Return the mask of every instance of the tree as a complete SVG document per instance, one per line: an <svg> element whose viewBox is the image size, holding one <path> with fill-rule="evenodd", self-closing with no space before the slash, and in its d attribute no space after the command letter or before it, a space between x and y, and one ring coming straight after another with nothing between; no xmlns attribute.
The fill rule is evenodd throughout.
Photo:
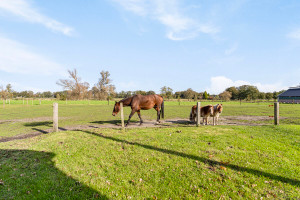
<svg viewBox="0 0 300 200"><path fill-rule="evenodd" d="M107 99L115 96L116 95L115 90L116 89L114 85L110 84L113 81L109 78L110 74L108 71L102 71L101 70L100 75L101 76L98 82L93 88L93 90L92 90L95 97L99 99Z"/></svg>
<svg viewBox="0 0 300 200"><path fill-rule="evenodd" d="M206 91L203 93L203 99L208 99L209 95Z"/></svg>
<svg viewBox="0 0 300 200"><path fill-rule="evenodd" d="M183 98L188 99L192 99L193 98L195 94L196 94L198 93L194 91L190 88L185 91L183 91Z"/></svg>
<svg viewBox="0 0 300 200"><path fill-rule="evenodd" d="M77 71L76 69L72 70L74 71L68 70L69 76L70 79L61 79L56 83L61 86L66 90L68 91L68 95L70 99L82 99L86 97L87 95L88 90L89 86L89 83L85 82L81 82L81 78L79 77L78 76Z"/></svg>
<svg viewBox="0 0 300 200"><path fill-rule="evenodd" d="M262 92L260 92L258 96L259 99L266 99L266 93Z"/></svg>
<svg viewBox="0 0 300 200"><path fill-rule="evenodd" d="M160 91L161 91L161 96L165 97L163 98L168 98L169 99L173 97L173 89L172 89L169 87L163 86L165 87L162 87Z"/></svg>
<svg viewBox="0 0 300 200"><path fill-rule="evenodd" d="M146 93L148 95L152 95L157 94L153 91L151 90Z"/></svg>
<svg viewBox="0 0 300 200"><path fill-rule="evenodd" d="M232 97L231 92L227 91L225 91L219 94L220 99L225 101L229 101L231 98Z"/></svg>
<svg viewBox="0 0 300 200"><path fill-rule="evenodd" d="M233 86L228 88L224 91L227 91L231 93L231 100L235 100L239 99L239 92L237 88Z"/></svg>
<svg viewBox="0 0 300 200"><path fill-rule="evenodd" d="M259 93L259 89L258 91L257 87L249 85L242 85L237 88L239 92L239 100L250 99L248 100L253 100L257 99Z"/></svg>
<svg viewBox="0 0 300 200"><path fill-rule="evenodd" d="M269 102L270 99L272 99L273 95L271 92L267 92L269 93L266 93L266 98Z"/></svg>

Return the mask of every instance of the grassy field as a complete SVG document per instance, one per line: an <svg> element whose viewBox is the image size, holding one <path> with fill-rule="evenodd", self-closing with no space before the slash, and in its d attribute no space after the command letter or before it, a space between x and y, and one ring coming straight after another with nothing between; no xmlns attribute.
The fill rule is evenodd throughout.
<svg viewBox="0 0 300 200"><path fill-rule="evenodd" d="M300 197L300 128L296 125L285 125L283 126L258 126L254 127L238 126L222 126L158 128L136 129L130 129L125 132L115 129L99 129L70 131L48 134L28 139L4 143L0 143L0 173L0 198L5 199L119 199L238 199L244 198L253 199L267 198L278 199L296 199Z"/></svg>
<svg viewBox="0 0 300 200"><path fill-rule="evenodd" d="M52 124L51 118L52 116L52 103L47 104L43 102L42 105L22 105L16 104L6 105L4 108L0 105L0 138L10 136L51 128ZM120 116L114 117L112 115L113 105L107 105L107 101L98 102L98 104L90 104L89 106L87 101L82 101L82 105L78 100L76 104L68 105L61 101L59 103L59 127L66 127L82 125L88 125L111 124L120 123ZM262 121L259 119L253 121L245 120L239 120L251 124L273 124L273 118L267 117L273 115L273 107L269 107L270 103L243 103L240 106L239 102L223 102L224 109L222 115L222 116L265 116L266 119ZM165 119L181 119L188 120L191 107L196 102L180 102L185 104L178 106L178 102L165 102ZM296 124L300 125L300 105L284 104L280 104L280 108L281 124ZM156 113L154 109L147 111L140 111L144 120L156 120ZM124 111L126 120L130 112L130 108L125 107ZM131 118L135 121L139 120L136 114ZM212 103L212 102L203 102L202 105L206 105ZM213 102L214 105L217 102Z"/></svg>
<svg viewBox="0 0 300 200"><path fill-rule="evenodd" d="M300 199L300 105L290 105L280 104L280 114L283 118L280 126L273 126L271 119L263 122L270 125L258 126L204 126L196 127L189 124L175 124L171 126L152 128L134 128L123 131L119 129L95 128L81 128L75 131L63 131L56 133L45 134L20 140L14 140L7 142L0 142L0 199L183 199L258 199L262 198L281 199ZM43 103L34 105L13 104L0 107L0 138L7 138L22 134L29 134L33 132L41 132L52 127L52 103ZM66 104L59 102L60 127L84 125L101 125L119 123L119 116L114 118L111 114L113 106L103 102L94 103L85 101L74 104ZM273 108L267 106L272 103L251 103L225 102L223 116L264 116L273 115ZM166 119L187 119L191 108L196 102L181 102L180 106L175 102L165 102ZM156 118L156 112L152 111L142 111L142 115L145 120L151 120ZM125 108L125 115L129 115L130 109ZM212 103L203 101L202 105ZM138 120L136 115L133 120Z"/></svg>

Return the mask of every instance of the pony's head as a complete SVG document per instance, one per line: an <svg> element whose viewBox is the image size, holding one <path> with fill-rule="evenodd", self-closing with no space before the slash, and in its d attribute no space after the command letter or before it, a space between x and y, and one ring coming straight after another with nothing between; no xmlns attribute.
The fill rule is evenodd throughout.
<svg viewBox="0 0 300 200"><path fill-rule="evenodd" d="M120 102L115 102L114 108L112 114L114 116L116 116L120 110Z"/></svg>
<svg viewBox="0 0 300 200"><path fill-rule="evenodd" d="M217 107L217 112L221 114L223 110L223 108L222 104L218 104Z"/></svg>

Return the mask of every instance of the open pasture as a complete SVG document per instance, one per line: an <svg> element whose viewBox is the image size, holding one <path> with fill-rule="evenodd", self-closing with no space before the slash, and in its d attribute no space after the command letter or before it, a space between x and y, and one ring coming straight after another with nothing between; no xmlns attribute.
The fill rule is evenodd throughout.
<svg viewBox="0 0 300 200"><path fill-rule="evenodd" d="M0 107L0 137L4 137L51 129L52 125L52 101L43 101L41 105L37 104L31 105L13 104ZM120 123L120 115L112 117L113 101L109 106L106 101L69 101L67 105L62 101L58 101L59 105L59 128L74 129L85 127L113 127L117 128ZM274 103L242 103L242 105L238 102L222 102L224 109L220 119L220 124L225 125L269 125L273 124L273 118L268 116L274 116L273 107L268 107ZM195 105L195 102L181 102L181 105L173 101L165 101L165 125L170 126L194 126L189 123L189 115L192 105ZM300 105L296 104L280 104L280 124L296 124L300 125ZM156 111L152 109L147 111L141 111L142 118L149 124L153 124L156 117ZM130 112L130 107L125 107L124 112L125 119L126 121ZM221 103L219 102L203 102L202 105ZM133 121L139 121L137 114L135 114L132 119Z"/></svg>
<svg viewBox="0 0 300 200"><path fill-rule="evenodd" d="M300 197L300 116L300 105L280 105L281 125L275 127L269 115L273 115L273 107L268 107L271 103L245 103L233 102L223 103L224 110L221 116L221 126L204 126L196 127L188 122L188 118L191 106L196 102L181 102L180 106L175 102L165 102L165 122L159 126L137 128L133 126L124 132L117 128L108 127L120 127L120 116L115 117L111 115L113 106L103 102L98 104L86 103L66 104L59 101L59 126L62 132L43 134L51 130L52 104L33 105L12 104L0 108L0 199L135 199L239 199L243 198L252 199L268 198L279 199L296 199ZM150 111L141 111L143 119L151 123L155 121L156 113L154 109ZM29 135L35 133L40 133L26 138L18 139L13 138L21 135ZM129 114L131 108L125 108L125 120ZM138 117L134 115L133 120L138 121ZM203 106L212 102L203 102ZM12 138L6 142L3 138ZM245 123L249 126L240 126Z"/></svg>

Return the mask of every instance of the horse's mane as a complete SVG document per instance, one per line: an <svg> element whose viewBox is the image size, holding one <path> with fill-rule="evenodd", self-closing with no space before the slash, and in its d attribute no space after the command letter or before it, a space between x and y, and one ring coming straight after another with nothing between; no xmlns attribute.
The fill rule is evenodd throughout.
<svg viewBox="0 0 300 200"><path fill-rule="evenodd" d="M132 95L131 97L125 98L119 101L119 104L121 102L125 105L130 105L133 97Z"/></svg>

